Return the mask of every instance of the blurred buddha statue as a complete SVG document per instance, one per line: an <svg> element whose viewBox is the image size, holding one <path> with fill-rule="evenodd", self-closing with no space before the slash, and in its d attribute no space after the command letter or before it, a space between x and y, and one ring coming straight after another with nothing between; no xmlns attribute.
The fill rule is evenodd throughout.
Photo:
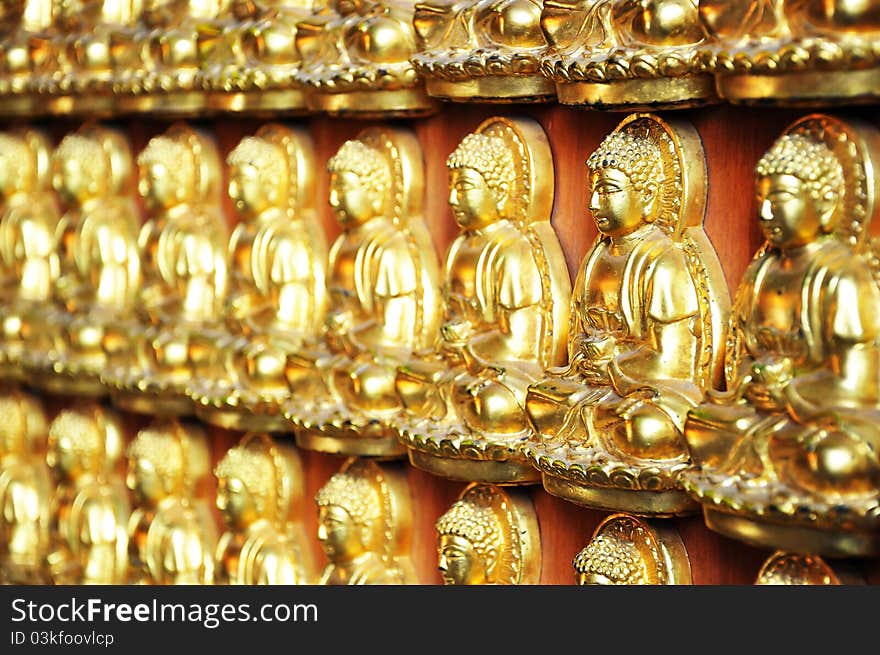
<svg viewBox="0 0 880 655"><path fill-rule="evenodd" d="M540 477L519 452L519 444L529 431L524 406L527 387L541 376L546 367L563 363L569 323L570 281L561 247L550 223L554 185L552 157L544 130L531 119L489 118L463 140L447 160L450 187L449 204L461 231L446 256L444 292L446 315L439 348L412 359L397 370L396 388L407 411L395 422L413 465L448 478L496 483L529 483Z"/></svg>
<svg viewBox="0 0 880 655"><path fill-rule="evenodd" d="M539 584L541 569L541 554L539 526L532 502L525 492L513 489L505 490L496 486L472 483L461 494L459 498L437 521L435 525L438 535L438 565L444 585L495 585Z"/></svg>
<svg viewBox="0 0 880 655"><path fill-rule="evenodd" d="M708 39L699 14L703 3L696 0L545 0L541 23L549 45L542 63L542 72L555 83L560 103L619 110L676 108L702 105L716 100L714 77L702 70L699 56Z"/></svg>
<svg viewBox="0 0 880 655"><path fill-rule="evenodd" d="M880 385L880 292L870 227L875 213L876 163L880 136L874 127L811 114L788 127L755 166L758 219L766 240L746 271L738 289L729 327L726 367L727 391L712 393L688 415L684 433L695 465L683 474L688 491L703 504L708 527L756 545L828 556L856 556L880 552L878 521Z"/></svg>
<svg viewBox="0 0 880 655"><path fill-rule="evenodd" d="M765 561L760 570L755 581L755 585L784 585L788 586L801 585L862 585L866 582L847 561L836 561L833 566L819 556L781 551L777 551Z"/></svg>
<svg viewBox="0 0 880 655"><path fill-rule="evenodd" d="M52 525L47 563L53 584L121 584L126 581L128 561L127 551L128 545L127 528L130 512L128 496L123 477L117 470L123 447L123 429L119 416L100 405L92 404L76 409L62 410L50 425L46 458L55 475L55 492L52 504Z"/></svg>
<svg viewBox="0 0 880 655"><path fill-rule="evenodd" d="M532 434L523 447L530 461L542 472L545 490L573 502L592 507L651 515L683 514L696 510L694 504L678 483L678 475L690 462L682 430L688 410L700 403L704 391L721 377L724 328L729 306L728 291L717 256L703 229L706 198L706 167L701 141L693 127L683 122L667 122L651 114L634 114L623 121L589 157L590 211L600 234L581 264L572 298L572 323L568 366L547 371L545 379L531 386L525 403Z"/></svg>
<svg viewBox="0 0 880 655"><path fill-rule="evenodd" d="M192 412L192 403L186 396L186 387L192 378L210 371L214 350L212 342L199 336L206 326L215 326L222 322L228 275L227 251L228 228L220 207L220 171L218 154L213 140L179 122L152 139L138 157L140 189L149 217L141 230L139 238L143 282L134 319L117 323L112 339L130 338L136 346L122 352L104 378L116 403L131 411L153 414L186 414Z"/></svg>
<svg viewBox="0 0 880 655"><path fill-rule="evenodd" d="M405 454L395 434L385 421L401 407L394 388L395 367L416 352L431 348L437 337L439 318L438 262L423 216L423 164L421 151L412 132L375 128L360 133L358 138L345 142L330 160L330 203L343 230L331 247L327 274L328 310L323 343L313 341L289 359L287 373L293 395L284 413L297 424L297 443L305 448L345 454L394 456Z"/></svg>
<svg viewBox="0 0 880 655"><path fill-rule="evenodd" d="M48 423L43 406L38 398L8 386L0 392L0 413L3 417L0 427L0 584L44 584L48 582L45 565L49 545L50 513L52 486L44 452L48 429Z"/></svg>
<svg viewBox="0 0 880 655"><path fill-rule="evenodd" d="M404 469L390 463L381 465L371 460L351 458L320 489L315 498L318 508L318 538L329 560L318 584L325 585L380 585L417 584L414 568L409 558L412 524L410 493Z"/></svg>
<svg viewBox="0 0 880 655"><path fill-rule="evenodd" d="M415 69L425 80L428 93L433 96L452 100L482 102L545 102L555 99L555 84L540 73L541 57L548 46L541 27L543 0L423 0L416 4L413 20L418 48L412 59Z"/></svg>
<svg viewBox="0 0 880 655"><path fill-rule="evenodd" d="M51 24L54 5L53 0L9 0L0 4L0 34L4 47L0 53L0 116L9 116L32 117L38 110L38 104L34 102L31 86L33 75L33 68L31 56L31 38L44 32Z"/></svg>
<svg viewBox="0 0 880 655"><path fill-rule="evenodd" d="M244 585L314 584L316 577L302 520L304 501L304 479L300 457L294 449L277 444L266 434L249 433L221 459L214 471L217 481L217 506L227 527L219 542L216 553L216 583Z"/></svg>
<svg viewBox="0 0 880 655"><path fill-rule="evenodd" d="M139 431L127 450L127 485L135 500L135 507L128 522L129 584L214 584L214 552L217 542L217 530L208 504L200 495L200 487L210 472L211 456L204 430L196 424L184 424L172 420L158 422Z"/></svg>
<svg viewBox="0 0 880 655"><path fill-rule="evenodd" d="M699 9L706 31L712 37L701 54L704 69L716 75L719 94L730 102L755 104L808 105L877 102L880 77L880 50L876 46L880 33L880 4L875 0L745 0L741 2L727 2L723 0L700 0Z"/></svg>
<svg viewBox="0 0 880 655"><path fill-rule="evenodd" d="M214 355L218 363L216 374L191 381L189 395L197 402L196 411L204 420L228 428L251 430L285 430L289 425L280 408L291 392L284 372L288 355L297 351L305 340L317 337L323 324L326 302L325 272L327 255L326 241L314 203L315 167L313 144L307 133L273 124L263 126L254 136L244 137L227 158L230 197L240 219L230 238L228 253L230 265L225 334L218 336Z"/></svg>
<svg viewBox="0 0 880 655"><path fill-rule="evenodd" d="M690 562L687 552L676 529L666 522L645 520L624 514L614 514L606 518L596 529L588 545L575 556L574 565L579 585L692 585Z"/></svg>
<svg viewBox="0 0 880 655"><path fill-rule="evenodd" d="M0 371L6 378L24 378L25 372L23 367L25 355L46 354L52 345L45 332L43 322L50 309L53 290L59 271L56 231L61 217L51 186L49 171L51 147L46 136L38 130L23 129L0 133L0 300L2 327L0 342Z"/></svg>

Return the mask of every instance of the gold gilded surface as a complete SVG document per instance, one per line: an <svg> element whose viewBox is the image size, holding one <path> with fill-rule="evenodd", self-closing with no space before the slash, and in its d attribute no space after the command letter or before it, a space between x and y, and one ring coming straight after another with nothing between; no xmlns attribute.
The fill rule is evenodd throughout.
<svg viewBox="0 0 880 655"><path fill-rule="evenodd" d="M338 472L321 487L315 498L318 509L318 528L317 537L329 561L321 576L319 585L418 584L410 553L412 533L412 501L405 470L401 465L392 462L380 464L369 459L349 458Z"/></svg>
<svg viewBox="0 0 880 655"><path fill-rule="evenodd" d="M531 499L525 491L472 482L461 494L459 498L436 522L438 550L438 565L444 585L473 585L496 584L501 585L538 584L541 571L541 545L539 525Z"/></svg>
<svg viewBox="0 0 880 655"><path fill-rule="evenodd" d="M606 518L596 529L588 545L575 557L573 562L578 583L583 585L692 585L690 562L687 552L676 529L664 521L640 519L626 514L615 514Z"/></svg>
<svg viewBox="0 0 880 655"><path fill-rule="evenodd" d="M396 367L415 353L429 350L437 340L440 319L439 264L422 212L424 193L422 153L413 133L401 129L371 128L344 144L330 161L330 203L343 230L331 247L327 277L328 312L322 341L313 340L288 360L287 375L292 394L284 413L297 425L296 442L304 448L342 454L394 457L406 454L389 422L400 411L400 402L394 387Z"/></svg>
<svg viewBox="0 0 880 655"><path fill-rule="evenodd" d="M834 567L817 555L808 555L781 551L777 551L766 560L762 566L755 581L755 585L837 585L864 584L864 581L844 564L837 563Z"/></svg>
<svg viewBox="0 0 880 655"><path fill-rule="evenodd" d="M131 514L127 525L129 565L127 584L213 584L215 578L214 557L217 540L217 530L206 499L199 497L198 488L210 472L211 456L204 430L196 424L185 424L173 420L155 422L150 426L139 431L127 448L127 487L132 492L136 507Z"/></svg>
<svg viewBox="0 0 880 655"><path fill-rule="evenodd" d="M216 560L217 564L216 581L220 584L312 584L317 580L302 523L304 504L304 482L302 465L298 453L291 447L277 444L266 434L249 433L236 446L227 451L214 470L217 481L216 503L227 527L217 547Z"/></svg>
<svg viewBox="0 0 880 655"><path fill-rule="evenodd" d="M518 449L528 430L524 407L527 386L540 377L546 367L564 362L567 337L571 286L562 251L550 221L554 187L552 157L543 127L530 119L489 118L463 140L447 160L450 178L449 204L461 231L447 253L444 287L446 314L441 330L442 340L436 350L399 367L395 386L407 412L394 421L413 465L444 477L500 484L533 483L538 477Z"/></svg>
<svg viewBox="0 0 880 655"><path fill-rule="evenodd" d="M876 452L877 436L880 293L871 229L875 211L877 128L812 114L791 125L757 163L755 175L758 220L766 241L752 261L738 289L731 318L726 351L727 392L710 392L704 402L689 413L684 431L695 465L683 475L687 491L703 504L708 527L756 545L828 556L859 556L879 552L877 525L880 470Z"/></svg>
<svg viewBox="0 0 880 655"><path fill-rule="evenodd" d="M37 105L33 101L30 84L34 69L31 54L31 38L47 29L51 24L53 12L53 0L16 0L2 3L0 7L0 37L5 45L0 54L0 116L32 116Z"/></svg>
<svg viewBox="0 0 880 655"><path fill-rule="evenodd" d="M590 210L600 235L581 263L573 294L568 366L549 370L547 377L529 388L525 403L532 434L523 447L530 461L543 473L545 490L581 505L646 515L672 515L697 509L678 484L677 476L690 462L682 431L687 411L701 401L703 392L721 377L724 328L730 302L719 261L703 229L706 195L706 166L700 137L689 123L663 120L651 114L634 114L623 121L589 157Z"/></svg>
<svg viewBox="0 0 880 655"><path fill-rule="evenodd" d="M542 1L537 0L424 0L415 5L413 21L419 49L411 57L415 70L424 78L429 95L451 100L482 102L545 102L555 99L555 84L540 73L541 57L548 45L541 28Z"/></svg>

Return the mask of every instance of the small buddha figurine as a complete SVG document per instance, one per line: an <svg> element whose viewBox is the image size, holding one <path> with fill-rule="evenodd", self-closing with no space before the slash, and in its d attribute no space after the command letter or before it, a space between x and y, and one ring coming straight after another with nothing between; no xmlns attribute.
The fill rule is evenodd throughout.
<svg viewBox="0 0 880 655"><path fill-rule="evenodd" d="M539 584L541 569L541 554L539 526L531 499L523 492L512 489L506 491L497 486L473 483L461 493L459 498L434 524L438 533L438 565L444 585L496 585Z"/></svg>
<svg viewBox="0 0 880 655"><path fill-rule="evenodd" d="M619 110L677 108L698 106L717 101L713 76L702 69L700 55L707 42L707 36L701 21L702 3L695 0L545 0L541 24L549 45L541 65L544 75L555 82L559 101L564 104Z"/></svg>
<svg viewBox="0 0 880 655"><path fill-rule="evenodd" d="M31 57L31 37L42 33L50 26L54 7L52 0L11 0L0 5L0 37L5 45L0 55L0 116L32 117L37 107L30 87L33 77L33 69Z"/></svg>
<svg viewBox="0 0 880 655"><path fill-rule="evenodd" d="M833 567L819 556L777 551L766 560L760 570L755 581L755 585L861 585L865 584L864 580L858 573L845 563L837 562Z"/></svg>
<svg viewBox="0 0 880 655"><path fill-rule="evenodd" d="M858 1L842 0L749 0L733 3L722 0L700 0L699 9L709 39L699 53L705 71L716 74L718 93L725 99L735 103L768 105L827 105L875 102L878 96L877 80L880 73L880 51L875 47L880 34L880 7L875 0Z"/></svg>
<svg viewBox="0 0 880 655"><path fill-rule="evenodd" d="M579 585L691 585L692 581L689 557L680 537L674 527L659 521L644 520L625 514L613 514L604 519L596 529L589 543L574 559L574 565Z"/></svg>
<svg viewBox="0 0 880 655"><path fill-rule="evenodd" d="M52 489L49 470L46 464L44 451L48 427L44 409L38 398L10 387L0 392L0 415L4 416L0 429L0 584L45 584L47 580L45 564L49 544L50 508Z"/></svg>
<svg viewBox="0 0 880 655"><path fill-rule="evenodd" d="M104 343L105 327L109 322L132 313L140 283L140 262L137 242L140 218L134 197L133 161L127 138L120 132L89 123L75 132L65 136L53 154L54 186L66 210L57 228L59 239L59 271L52 290L56 311L48 315L42 326L55 343L45 354L37 350L29 364L43 387L54 392L99 396L107 392L100 379L108 360Z"/></svg>
<svg viewBox="0 0 880 655"><path fill-rule="evenodd" d="M228 281L227 243L228 228L219 203L219 158L213 140L180 122L150 141L138 157L140 189L149 216L139 235L141 254L142 286L137 302L138 314L131 320L118 322L104 342L117 342L127 338L137 346L120 352L115 363L103 377L115 402L131 411L153 414L190 414L193 409L185 388L194 376L210 374L214 362L212 332L205 329L221 324Z"/></svg>
<svg viewBox="0 0 880 655"><path fill-rule="evenodd" d="M321 585L384 585L417 584L414 568L409 558L412 519L410 494L404 470L390 463L381 465L371 460L351 458L319 490L315 498L318 508L318 538L330 562L319 579Z"/></svg>
<svg viewBox="0 0 880 655"><path fill-rule="evenodd" d="M880 300L870 227L878 206L874 202L877 129L861 124L850 125L830 116L812 115L797 121L780 136L755 166L758 219L766 241L745 273L736 294L727 343L726 392L709 392L703 403L689 412L684 432L694 463L683 475L685 487L702 505L708 527L752 544L825 556L862 556L880 552L877 526L880 467L876 449L880 398Z"/></svg>
<svg viewBox="0 0 880 655"><path fill-rule="evenodd" d="M196 413L205 420L227 428L251 430L284 430L290 427L279 408L291 392L284 372L288 354L297 351L305 339L318 337L324 319L326 304L325 272L328 246L314 205L314 148L310 137L304 132L272 124L263 126L254 136L245 137L227 157L230 196L240 219L229 241L228 254L230 263L229 286L225 313L228 328L215 345L218 370L214 376L193 380L187 392L197 402Z"/></svg>
<svg viewBox="0 0 880 655"><path fill-rule="evenodd" d="M568 366L548 370L546 377L529 388L525 404L532 433L522 449L542 475L547 492L588 507L662 516L690 513L698 509L680 486L677 475L691 462L682 431L687 412L701 401L704 391L721 378L724 328L730 302L719 260L703 229L706 197L706 167L700 139L690 123L665 121L651 114L632 114L604 139L586 162L590 178L590 211L600 233L581 263L572 298L572 322Z"/></svg>
<svg viewBox="0 0 880 655"><path fill-rule="evenodd" d="M412 59L415 69L425 80L427 90L430 95L450 100L480 102L547 102L555 99L555 84L540 72L541 58L547 48L547 42L541 27L543 0L423 0L416 4L413 20L418 48Z"/></svg>
<svg viewBox="0 0 880 655"><path fill-rule="evenodd" d="M76 409L65 409L50 424L46 460L57 478L51 513L52 525L47 566L54 584L121 584L126 581L128 562L127 551L128 545L127 526L130 514L129 500L123 477L116 469L123 450L123 429L118 415L103 406L92 404Z"/></svg>
<svg viewBox="0 0 880 655"><path fill-rule="evenodd" d="M401 408L395 389L396 367L414 353L429 349L437 339L440 315L439 265L421 210L423 199L423 165L421 151L412 132L376 128L361 132L356 139L345 142L327 164L330 175L330 204L344 230L331 246L327 277L328 309L323 342L308 343L288 360L287 375L293 395L284 412L297 426L297 443L304 448L353 455L398 456L406 454L387 421Z"/></svg>
<svg viewBox="0 0 880 655"><path fill-rule="evenodd" d="M304 497L304 480L301 462L295 449L274 443L267 434L249 433L221 459L214 471L217 481L217 505L227 526L216 550L216 583L240 585L311 584L316 578L302 522L302 512Z"/></svg>
<svg viewBox="0 0 880 655"><path fill-rule="evenodd" d="M217 531L208 504L198 496L200 484L210 472L210 450L203 429L196 424L185 424L173 420L156 423L139 431L127 450L127 487L133 494L136 503L128 522L129 584L214 584L214 553L217 543Z"/></svg>
<svg viewBox="0 0 880 655"><path fill-rule="evenodd" d="M429 472L454 479L495 483L532 483L540 476L520 453L519 444L529 431L524 406L527 387L541 376L546 367L563 363L569 323L570 279L559 242L550 222L554 186L552 158L543 128L529 119L489 118L463 140L447 160L450 178L449 204L461 231L446 256L444 291L446 314L437 350L412 359L397 370L396 389L407 411L394 423L414 465Z"/></svg>

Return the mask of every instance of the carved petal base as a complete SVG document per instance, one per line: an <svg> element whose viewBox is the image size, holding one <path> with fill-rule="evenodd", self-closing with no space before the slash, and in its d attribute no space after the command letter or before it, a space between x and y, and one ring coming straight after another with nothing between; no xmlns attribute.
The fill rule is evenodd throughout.
<svg viewBox="0 0 880 655"><path fill-rule="evenodd" d="M315 93L308 96L307 101L309 109L339 116L355 115L360 118L407 117L419 117L433 114L439 110L440 104L426 93L422 86L414 88L391 90L357 91L338 93Z"/></svg>
<svg viewBox="0 0 880 655"><path fill-rule="evenodd" d="M557 82L556 89L559 102L568 105L575 105L607 110L630 111L650 111L664 109L697 107L718 102L714 76L698 74L689 76L670 78L622 80L609 83L587 82Z"/></svg>
<svg viewBox="0 0 880 655"><path fill-rule="evenodd" d="M880 66L863 70L839 71L812 71L780 75L744 74L718 76L718 90L720 95L731 102L739 104L798 106L815 106L818 102L824 105L876 102L880 94Z"/></svg>
<svg viewBox="0 0 880 655"><path fill-rule="evenodd" d="M205 422L222 428L241 431L268 432L293 432L293 426L283 415L280 410L282 399L264 395L233 383L204 381L199 384L188 386L187 393L193 402L196 416Z"/></svg>
<svg viewBox="0 0 880 655"><path fill-rule="evenodd" d="M449 80L441 78L428 78L425 83L429 95L451 101L499 103L533 103L550 102L556 99L556 89L553 81L540 75L528 76L505 76L499 75L457 80Z"/></svg>
<svg viewBox="0 0 880 655"><path fill-rule="evenodd" d="M388 459L397 459L406 455L406 448L398 439L396 430L389 427L386 422L349 409L341 404L330 401L296 408L296 443L300 448L333 454L352 456L364 456Z"/></svg>

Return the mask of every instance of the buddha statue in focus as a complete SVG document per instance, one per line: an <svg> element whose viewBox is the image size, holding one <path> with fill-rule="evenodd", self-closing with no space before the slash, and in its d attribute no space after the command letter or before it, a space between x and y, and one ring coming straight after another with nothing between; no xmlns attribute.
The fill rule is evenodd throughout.
<svg viewBox="0 0 880 655"><path fill-rule="evenodd" d="M301 460L293 448L277 444L266 434L249 433L221 459L214 471L217 481L217 507L223 515L226 527L216 550L216 583L221 584L248 585L313 584L316 578L302 520L304 497L304 481Z"/></svg>
<svg viewBox="0 0 880 655"><path fill-rule="evenodd" d="M208 504L199 494L201 484L210 472L210 451L203 428L171 420L158 422L140 431L127 448L127 486L133 495L136 504L128 522L128 551L129 555L128 584L214 584L214 552L217 542L217 530Z"/></svg>
<svg viewBox="0 0 880 655"><path fill-rule="evenodd" d="M569 323L570 279L560 244L550 223L554 186L552 157L544 130L531 119L489 118L463 140L447 160L450 184L449 204L461 231L447 252L443 292L446 306L441 342L436 350L411 359L398 369L395 385L406 411L394 423L415 467L452 479L511 484L536 482L540 477L519 451L519 444L529 431L524 406L528 386L541 377L546 367L563 363Z"/></svg>
<svg viewBox="0 0 880 655"><path fill-rule="evenodd" d="M847 562L835 562L833 566L822 558L818 556L781 551L776 551L763 564L755 580L755 585L784 585L788 586L801 585L862 585L866 582Z"/></svg>
<svg viewBox="0 0 880 655"><path fill-rule="evenodd" d="M47 582L45 564L49 546L50 508L52 484L44 453L48 427L44 409L38 398L7 386L0 394L0 415L4 416L0 429L0 584L43 584Z"/></svg>
<svg viewBox="0 0 880 655"><path fill-rule="evenodd" d="M716 101L714 76L702 70L700 54L708 39L699 14L703 3L694 0L545 0L541 24L549 45L540 68L548 79L554 81L559 101L564 104L619 110L678 108L698 106Z"/></svg>
<svg viewBox="0 0 880 655"><path fill-rule="evenodd" d="M314 353L308 347L291 359L288 368L289 376L323 376L313 393L297 393L303 382L291 385L295 395L287 404L286 414L297 424L297 442L304 448L351 455L398 456L405 453L388 421L402 409L395 388L396 367L419 352L430 350L437 339L440 319L439 268L435 250L422 215L423 191L423 161L418 143L411 133L400 130L370 129L344 144L327 164L330 172L330 204L344 230L331 247L328 271L329 308L323 348Z"/></svg>
<svg viewBox="0 0 880 655"><path fill-rule="evenodd" d="M438 534L438 565L444 585L476 585L539 584L541 569L541 554L539 526L532 502L525 492L513 489L505 490L496 486L472 483L461 494L459 498L437 521L435 526Z"/></svg>
<svg viewBox="0 0 880 655"><path fill-rule="evenodd" d="M245 137L228 156L229 195L240 218L229 241L229 290L226 303L226 328L217 338L214 346L217 371L213 376L192 380L188 392L201 419L223 427L248 430L285 430L289 426L280 409L291 392L284 372L288 355L298 350L305 341L319 336L325 315L326 299L325 271L327 256L326 241L314 203L315 164L312 140L305 132L271 124L262 127L254 136Z"/></svg>
<svg viewBox="0 0 880 655"><path fill-rule="evenodd" d="M722 0L700 0L699 9L709 40L700 53L703 69L716 75L719 95L732 103L808 106L877 102L880 77L880 51L876 46L880 33L880 4L875 0L747 0L733 3Z"/></svg>
<svg viewBox="0 0 880 655"><path fill-rule="evenodd" d="M0 116L13 116L32 117L38 107L31 92L31 83L33 76L33 68L31 56L31 38L35 35L43 33L51 24L53 12L53 0L11 0L0 4L0 34L4 47L0 53Z"/></svg>
<svg viewBox="0 0 880 655"><path fill-rule="evenodd" d="M393 463L379 464L371 460L351 458L320 489L315 498L318 509L318 538L330 562L321 576L319 585L385 585L418 584L409 554L412 528L411 499L405 471Z"/></svg>
<svg viewBox="0 0 880 655"><path fill-rule="evenodd" d="M726 391L709 393L703 403L689 412L684 432L694 465L682 474L688 493L701 502L708 527L756 545L824 556L863 556L880 552L877 526L880 473L878 422L880 403L880 294L871 230L877 208L874 197L878 134L875 128L861 123L848 124L827 115L810 115L792 124L762 157L755 168L758 220L765 238L737 290L729 328L725 368Z"/></svg>
<svg viewBox="0 0 880 655"><path fill-rule="evenodd" d="M130 514L130 506L123 476L119 473L117 465L122 455L124 438L120 417L111 410L95 403L76 409L62 410L50 425L46 460L55 475L55 491L51 507L52 522L47 567L54 584L123 584L126 580L128 564L128 545L127 526Z"/></svg>
<svg viewBox="0 0 880 655"><path fill-rule="evenodd" d="M541 27L541 19L544 2L539 0L423 0L416 4L413 19L418 48L412 59L416 72L424 78L428 93L433 96L456 101L489 102L547 102L555 99L555 85L540 72L542 56L547 48L547 42Z"/></svg>
<svg viewBox="0 0 880 655"><path fill-rule="evenodd" d="M589 157L590 211L600 234L582 261L572 297L572 322L568 366L549 370L543 380L529 387L525 404L532 433L522 449L541 474L547 492L588 507L660 516L691 513L697 509L679 483L678 474L691 463L682 431L687 411L701 402L704 391L719 381L722 373L724 328L730 301L720 262L703 228L706 202L706 166L700 137L689 123L666 121L651 114L634 114L623 120Z"/></svg>
<svg viewBox="0 0 880 655"><path fill-rule="evenodd" d="M121 351L104 377L114 401L129 411L163 415L192 413L192 403L186 395L186 387L194 377L210 374L215 362L211 328L222 323L228 280L228 228L220 207L219 183L220 179L219 157L213 140L179 122L152 139L138 157L140 189L148 215L139 235L142 279L136 314L132 319L117 322L104 342L132 341L134 347Z"/></svg>
<svg viewBox="0 0 880 655"><path fill-rule="evenodd" d="M574 559L573 563L579 585L692 585L690 562L687 552L675 528L663 521L651 521L624 514L614 514L606 518L596 529L589 543Z"/></svg>

